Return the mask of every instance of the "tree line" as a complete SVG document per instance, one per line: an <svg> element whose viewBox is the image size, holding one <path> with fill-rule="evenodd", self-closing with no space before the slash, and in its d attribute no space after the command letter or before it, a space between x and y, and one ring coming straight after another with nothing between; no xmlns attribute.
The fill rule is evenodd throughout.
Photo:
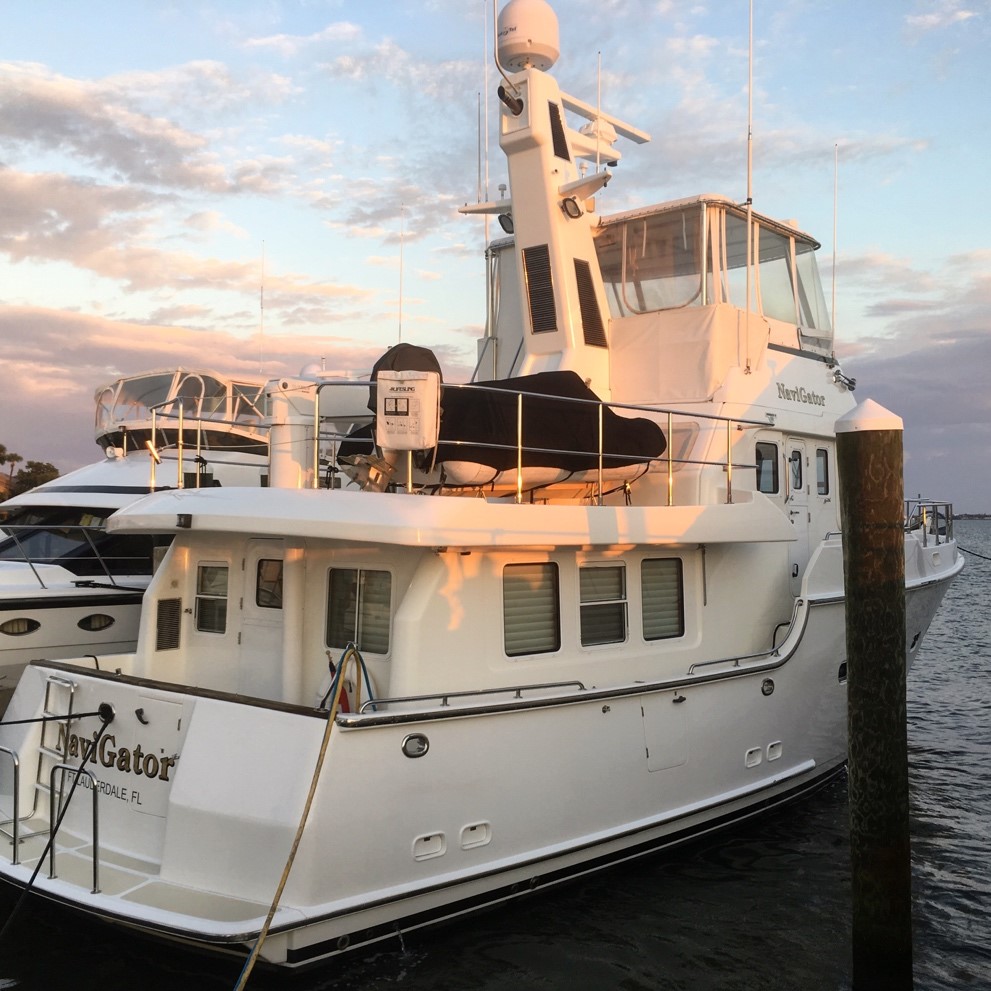
<svg viewBox="0 0 991 991"><path fill-rule="evenodd" d="M26 492L43 483L58 477L59 473L55 466L47 462L31 460L25 461L21 455L8 450L4 444L0 443L0 471L7 466L7 476L0 488L0 499ZM15 467L20 464L24 466L17 469L15 475Z"/></svg>

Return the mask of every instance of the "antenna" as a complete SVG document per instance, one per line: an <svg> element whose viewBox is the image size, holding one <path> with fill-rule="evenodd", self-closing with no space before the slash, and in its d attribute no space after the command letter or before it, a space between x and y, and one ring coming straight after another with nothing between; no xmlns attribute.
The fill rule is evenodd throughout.
<svg viewBox="0 0 991 991"><path fill-rule="evenodd" d="M399 308L398 331L398 342L402 343L403 300L404 251L405 225L405 204L401 202L400 217L401 221L400 242L399 267Z"/></svg>
<svg viewBox="0 0 991 991"><path fill-rule="evenodd" d="M599 137L599 123L601 119L601 67L602 63L601 54L601 49L597 53L597 94L596 117L596 165L595 170L597 174L600 170L601 152L601 141Z"/></svg>
<svg viewBox="0 0 991 991"><path fill-rule="evenodd" d="M749 9L748 89L747 157L746 236L747 240L745 324L745 349L746 353L745 374L751 373L749 345L752 283L753 279L753 234L752 219L753 185L752 181L753 163L752 151L753 141L753 0L750 0Z"/></svg>
<svg viewBox="0 0 991 991"><path fill-rule="evenodd" d="M265 269L265 242L263 238L262 245L261 268L261 277L259 291L260 320L259 325L259 373L263 373L264 317L264 291Z"/></svg>
<svg viewBox="0 0 991 991"><path fill-rule="evenodd" d="M834 146L834 186L833 209L833 246L832 251L831 306L832 326L835 341L836 324L836 274L837 252L837 226L838 204L838 142Z"/></svg>
<svg viewBox="0 0 991 991"><path fill-rule="evenodd" d="M489 196L489 66L487 0L483 0L483 73L484 111L482 121L482 129L484 152L483 156L484 168L482 191L482 202L488 202ZM489 227L490 219L488 214L483 214L483 227L484 245L487 249L489 239ZM497 4L497 0L492 1Z"/></svg>

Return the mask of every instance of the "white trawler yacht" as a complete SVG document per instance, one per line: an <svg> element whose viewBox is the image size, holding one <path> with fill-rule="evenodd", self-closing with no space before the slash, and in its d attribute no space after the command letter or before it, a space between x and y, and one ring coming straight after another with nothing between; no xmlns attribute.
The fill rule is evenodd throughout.
<svg viewBox="0 0 991 991"><path fill-rule="evenodd" d="M0 727L0 875L80 911L162 936L298 967L696 836L803 795L839 771L846 760L845 631L833 422L853 408L852 382L837 365L810 236L716 196L699 196L607 218L596 215L591 198L610 173L580 171L578 162L619 162L619 139L647 140L639 130L561 92L549 71L557 56L557 22L542 0L513 0L500 15L501 145L507 157L512 197L494 205L514 235L489 248L492 308L475 386L441 385L431 353L400 345L379 362L370 398L376 425L335 452L351 481L324 486L315 466L329 439L313 404L327 387L289 380L271 384L272 487L158 492L110 518L108 533L174 538L145 595L137 649L98 669L88 659L28 666L8 711L8 720L56 719ZM945 590L962 565L952 534L906 524L907 659L913 658ZM756 261L748 274L747 227Z"/></svg>
<svg viewBox="0 0 991 991"><path fill-rule="evenodd" d="M114 511L157 488L209 485L258 485L268 463L267 428L262 425L265 378L248 376L234 380L212 371L176 368L123 377L96 390L95 438L106 457L0 504L0 518L7 536L0 535L0 713L4 709L25 664L31 660L76 657L85 652L102 656L135 649L141 598L151 575L155 548L168 542L142 534L106 534L104 524Z"/></svg>

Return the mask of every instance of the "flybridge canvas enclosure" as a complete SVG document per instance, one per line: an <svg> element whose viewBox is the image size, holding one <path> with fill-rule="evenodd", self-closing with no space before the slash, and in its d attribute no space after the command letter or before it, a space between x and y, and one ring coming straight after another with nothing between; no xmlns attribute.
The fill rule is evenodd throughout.
<svg viewBox="0 0 991 991"><path fill-rule="evenodd" d="M376 408L376 442L381 450L400 450L419 451L435 448L438 439L440 416L440 376L437 372L412 370L381 370L377 377Z"/></svg>

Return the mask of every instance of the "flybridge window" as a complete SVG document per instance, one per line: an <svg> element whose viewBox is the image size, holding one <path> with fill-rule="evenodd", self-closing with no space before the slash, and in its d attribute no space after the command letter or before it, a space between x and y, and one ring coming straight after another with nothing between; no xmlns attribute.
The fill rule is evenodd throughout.
<svg viewBox="0 0 991 991"><path fill-rule="evenodd" d="M580 568L580 612L581 642L583 646L610 643L625 642L627 635L627 604L625 568L621 565L586 567Z"/></svg>
<svg viewBox="0 0 991 991"><path fill-rule="evenodd" d="M762 311L766 316L792 324L798 324L791 261L791 240L774 231L758 229L758 245L759 259L758 280Z"/></svg>
<svg viewBox="0 0 991 991"><path fill-rule="evenodd" d="M200 564L197 570L197 591L195 605L196 630L202 632L225 634L226 628L229 568L225 565L213 564Z"/></svg>
<svg viewBox="0 0 991 991"><path fill-rule="evenodd" d="M643 635L646 641L684 636L685 631L684 608L683 567L681 559L677 558L645 559L641 566L641 588Z"/></svg>
<svg viewBox="0 0 991 991"><path fill-rule="evenodd" d="M378 654L387 654L389 650L391 617L391 573L386 571L342 568L330 569L329 578L326 643L328 647L344 649L352 641L359 651Z"/></svg>
<svg viewBox="0 0 991 991"><path fill-rule="evenodd" d="M511 565L507 565L503 572L503 611L505 652L510 657L558 651L561 645L558 569L556 564L548 562Z"/></svg>
<svg viewBox="0 0 991 991"><path fill-rule="evenodd" d="M755 217L751 221L753 270L751 276L751 309L756 309L755 302L759 286L762 313L800 327L803 340L824 348L831 345L832 331L815 255L817 245L805 236L769 226L768 221ZM708 258L706 278L706 303L727 302L739 308L746 308L747 258L746 217L720 204L710 204L707 208Z"/></svg>
<svg viewBox="0 0 991 991"><path fill-rule="evenodd" d="M697 204L681 210L674 210L606 225L595 231L595 245L611 314L616 317L686 306L701 303L701 209Z"/></svg>
<svg viewBox="0 0 991 991"><path fill-rule="evenodd" d="M768 442L757 442L756 447L756 490L766 494L776 494L779 490L778 463L778 449L776 444Z"/></svg>

